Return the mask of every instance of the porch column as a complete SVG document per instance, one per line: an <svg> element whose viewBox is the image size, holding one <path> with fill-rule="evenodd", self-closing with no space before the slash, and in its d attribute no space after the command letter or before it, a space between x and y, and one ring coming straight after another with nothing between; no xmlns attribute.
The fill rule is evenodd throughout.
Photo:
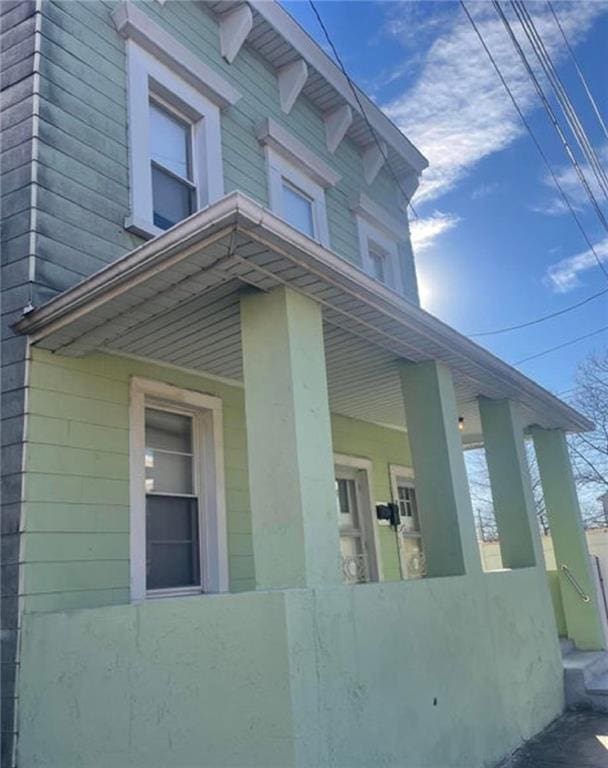
<svg viewBox="0 0 608 768"><path fill-rule="evenodd" d="M558 430L548 430L535 427L532 432L546 507L546 511L552 538L558 571L568 635L580 650L595 650L605 647L605 642L598 598L574 480L564 431ZM562 564L567 567L576 581L589 598L589 602L584 602L562 569Z"/></svg>
<svg viewBox="0 0 608 768"><path fill-rule="evenodd" d="M427 576L447 576L481 572L481 567L460 433L458 427L458 412L451 374L447 367L437 361L428 361L416 364L403 363L400 369L408 434L416 479L416 489L420 510L420 523L424 543Z"/></svg>
<svg viewBox="0 0 608 768"><path fill-rule="evenodd" d="M503 566L511 569L533 566L544 563L526 454L522 423L515 404L507 400L495 401L482 397L478 399L485 449Z"/></svg>
<svg viewBox="0 0 608 768"><path fill-rule="evenodd" d="M340 582L339 548L331 431L323 339L321 307L313 301L287 288L278 288L268 293L247 294L241 298L241 319L251 513L256 580L258 589L312 586Z"/></svg>

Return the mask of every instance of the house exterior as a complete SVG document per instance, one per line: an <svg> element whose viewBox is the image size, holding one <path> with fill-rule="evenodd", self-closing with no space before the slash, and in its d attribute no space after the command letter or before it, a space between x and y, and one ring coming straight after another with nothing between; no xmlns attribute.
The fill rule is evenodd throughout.
<svg viewBox="0 0 608 768"><path fill-rule="evenodd" d="M3 766L400 766L490 766L557 716L564 704L558 637L533 506L523 441L534 439L557 558L591 599L585 603L563 575L564 630L580 649L604 648L604 635L565 442L566 433L590 428L575 410L420 308L406 209L428 162L277 3L269 2L23 2L2 4L3 511L2 690ZM486 449L505 571L482 572L462 450L483 443Z"/></svg>

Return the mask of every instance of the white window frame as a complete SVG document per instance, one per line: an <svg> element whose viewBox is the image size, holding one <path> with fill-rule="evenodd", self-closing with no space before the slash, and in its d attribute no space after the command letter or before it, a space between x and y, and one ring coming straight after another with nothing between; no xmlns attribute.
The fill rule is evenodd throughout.
<svg viewBox="0 0 608 768"><path fill-rule="evenodd" d="M361 472L362 496L369 513L365 515L363 509L360 522L367 546L369 557L369 565L370 582L382 582L384 577L378 529L375 523L375 504L372 491L373 487L373 462L368 459L345 454L334 453L334 471L337 476L339 468L350 469Z"/></svg>
<svg viewBox="0 0 608 768"><path fill-rule="evenodd" d="M130 575L131 601L135 602L149 598L168 597L204 593L228 592L228 562L223 445L222 399L160 382L133 376L130 386ZM146 406L163 408L169 411L192 414L193 418L194 471L197 476L196 488L203 491L198 494L200 565L201 586L147 591L146 586L146 501L145 478L145 410Z"/></svg>
<svg viewBox="0 0 608 768"><path fill-rule="evenodd" d="M284 205L283 185L284 181L310 198L312 205L313 231L313 238L325 246L329 246L329 234L326 209L325 190L302 171L283 157L270 146L266 146L265 150L267 166L269 203L271 210L285 220Z"/></svg>
<svg viewBox="0 0 608 768"><path fill-rule="evenodd" d="M386 236L383 230L375 226L359 215L357 221L361 256L363 269L371 277L387 287L403 295L403 288L401 275L399 251L397 241ZM370 254L370 244L375 244L385 257L385 282L378 281L374 274L373 260Z"/></svg>
<svg viewBox="0 0 608 768"><path fill-rule="evenodd" d="M218 106L134 41L130 39L126 40L127 61L128 128L130 195L130 214L125 221L125 228L145 237L154 237L166 231L154 225L151 165L149 103L151 98L157 98L165 109L173 110L182 120L186 119L191 125L191 140L192 183L196 187L194 213L221 198L224 193L221 141L220 110Z"/></svg>

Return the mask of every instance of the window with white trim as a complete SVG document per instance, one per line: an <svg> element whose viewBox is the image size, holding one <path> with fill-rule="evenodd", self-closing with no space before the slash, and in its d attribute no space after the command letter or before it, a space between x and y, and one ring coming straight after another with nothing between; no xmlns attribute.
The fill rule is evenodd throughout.
<svg viewBox="0 0 608 768"><path fill-rule="evenodd" d="M219 106L132 40L127 40L128 69L129 155L131 210L124 226L144 236L155 236L212 202L223 196L223 178Z"/></svg>
<svg viewBox="0 0 608 768"><path fill-rule="evenodd" d="M399 252L397 241L390 238L381 230L362 217L358 217L359 239L363 269L372 277L395 291L402 292L402 284L400 271Z"/></svg>
<svg viewBox="0 0 608 768"><path fill-rule="evenodd" d="M270 208L295 228L324 245L329 245L329 237L324 188L270 147L265 147L268 165Z"/></svg>
<svg viewBox="0 0 608 768"><path fill-rule="evenodd" d="M131 580L133 598L225 591L227 587L227 562L223 476L223 461L221 453L221 403L218 399L155 382L133 379L131 395Z"/></svg>

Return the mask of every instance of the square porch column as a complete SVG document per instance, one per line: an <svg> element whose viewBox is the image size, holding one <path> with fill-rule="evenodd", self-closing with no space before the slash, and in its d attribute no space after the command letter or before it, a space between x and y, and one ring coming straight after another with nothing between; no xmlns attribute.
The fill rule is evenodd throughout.
<svg viewBox="0 0 608 768"><path fill-rule="evenodd" d="M597 650L605 647L605 640L598 598L585 534L565 435L562 430L533 427L532 432L545 502L546 512L552 538L557 566L568 635L580 650ZM561 567L566 567L589 600L584 601Z"/></svg>
<svg viewBox="0 0 608 768"><path fill-rule="evenodd" d="M416 491L419 502L421 531L424 544L427 575L431 577L481 573L481 566L458 420L457 404L451 374L446 366L436 361L427 361L420 363L401 363L400 370L408 434L416 480Z"/></svg>
<svg viewBox="0 0 608 768"><path fill-rule="evenodd" d="M251 513L256 582L258 589L313 586L339 583L341 579L331 428L326 374L321 307L316 302L287 288L278 288L270 292L246 294L241 298L241 319Z"/></svg>
<svg viewBox="0 0 608 768"><path fill-rule="evenodd" d="M503 566L512 569L544 564L524 441L523 426L515 404L507 400L495 401L481 397L478 401L495 515Z"/></svg>

